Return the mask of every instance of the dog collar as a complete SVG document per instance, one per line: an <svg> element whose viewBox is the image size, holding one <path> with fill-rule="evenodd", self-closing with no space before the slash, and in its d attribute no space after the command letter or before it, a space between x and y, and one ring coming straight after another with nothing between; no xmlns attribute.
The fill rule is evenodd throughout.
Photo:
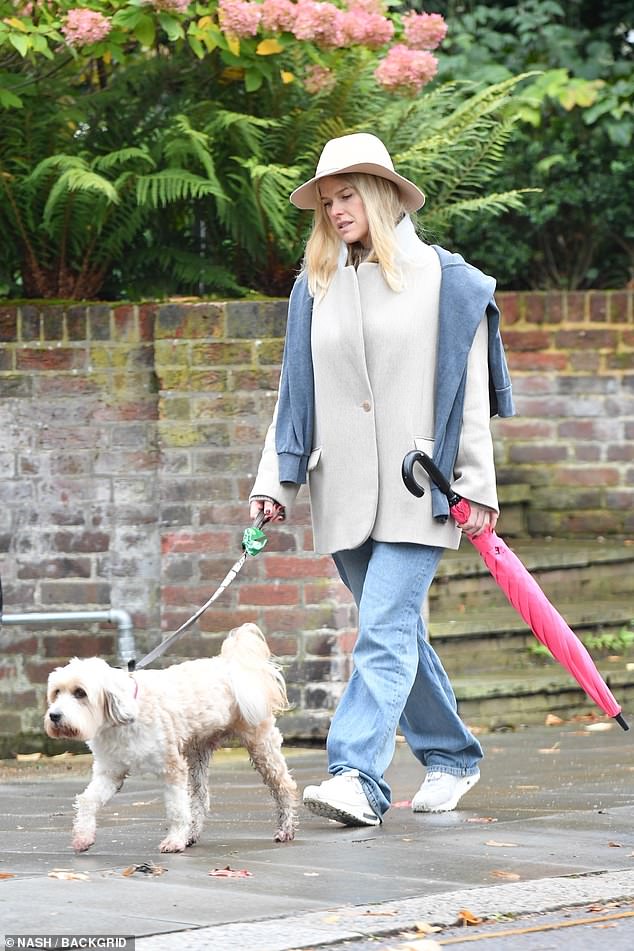
<svg viewBox="0 0 634 951"><path fill-rule="evenodd" d="M136 699L138 694L138 683L134 677L130 674L130 678L132 681L134 685L133 698Z"/></svg>

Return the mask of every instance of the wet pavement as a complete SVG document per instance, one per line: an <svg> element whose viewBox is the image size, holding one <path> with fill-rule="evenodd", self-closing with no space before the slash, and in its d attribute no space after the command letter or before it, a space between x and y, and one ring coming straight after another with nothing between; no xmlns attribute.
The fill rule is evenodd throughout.
<svg viewBox="0 0 634 951"><path fill-rule="evenodd" d="M0 932L10 934L135 935L137 951L190 949L282 951L338 946L349 949L405 947L416 921L451 928L462 908L501 927L507 917L610 903L621 916L604 936L611 941L631 927L634 890L634 735L602 721L480 735L486 753L480 782L451 814L413 815L408 805L422 778L422 771L405 746L399 745L389 774L395 805L380 828L348 829L300 811L300 828L294 843L275 844L272 800L242 751L219 751L211 767L212 805L200 843L182 855L160 855L157 846L164 833L162 792L156 779L130 779L102 814L96 845L87 853L76 856L69 847L73 797L88 783L90 757L0 765L2 856L0 863ZM326 778L323 750L289 748L285 752L299 787ZM249 872L243 877L219 877L208 873L225 869ZM450 932L429 936L442 944ZM565 946L541 943L526 948ZM584 933L602 923L589 922Z"/></svg>

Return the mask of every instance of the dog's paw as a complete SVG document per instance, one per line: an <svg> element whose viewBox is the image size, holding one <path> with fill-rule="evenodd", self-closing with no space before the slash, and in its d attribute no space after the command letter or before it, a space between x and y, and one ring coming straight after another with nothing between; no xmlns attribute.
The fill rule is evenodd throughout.
<svg viewBox="0 0 634 951"><path fill-rule="evenodd" d="M287 828L279 829L275 832L274 837L274 841L279 842L284 842L293 841L295 834L295 828L291 827L292 828Z"/></svg>
<svg viewBox="0 0 634 951"><path fill-rule="evenodd" d="M75 852L83 852L88 850L95 842L95 837L93 837L82 835L76 835L72 840L72 847Z"/></svg>
<svg viewBox="0 0 634 951"><path fill-rule="evenodd" d="M160 844L159 847L160 852L165 853L176 853L184 851L188 843L184 838L177 837L168 835Z"/></svg>

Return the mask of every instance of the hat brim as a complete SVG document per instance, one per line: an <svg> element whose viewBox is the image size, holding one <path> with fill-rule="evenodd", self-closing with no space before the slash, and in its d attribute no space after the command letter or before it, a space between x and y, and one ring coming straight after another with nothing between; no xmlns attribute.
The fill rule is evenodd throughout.
<svg viewBox="0 0 634 951"><path fill-rule="evenodd" d="M317 183L323 178L355 172L375 175L393 182L398 188L402 198L404 207L407 212L412 212L421 208L425 202L425 195L419 188L410 181L397 173L386 168L382 165L371 163L357 163L346 167L325 170L300 186L291 193L290 200L296 207L305 210L315 210L320 204L320 199L317 188Z"/></svg>

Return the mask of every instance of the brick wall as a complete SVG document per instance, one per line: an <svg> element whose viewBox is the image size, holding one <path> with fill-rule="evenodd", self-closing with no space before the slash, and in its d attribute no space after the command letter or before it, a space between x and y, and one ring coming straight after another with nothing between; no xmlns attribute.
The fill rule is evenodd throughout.
<svg viewBox="0 0 634 951"><path fill-rule="evenodd" d="M0 307L0 549L6 613L123 608L132 613L139 654L170 632L209 596L239 553L242 530L248 522L246 500L273 407L283 345L285 301L123 306L25 304ZM500 294L503 328L520 417L493 422L500 483L530 485L529 529L536 534L626 534L634 531L634 317L631 291L583 294ZM267 552L248 561L240 577L185 638L169 660L216 653L225 631L246 618L262 626L276 655L283 660L294 710L286 719L287 734L320 736L348 674L355 613L327 558L312 554L308 502L303 489L292 520L270 530ZM116 657L116 631L108 624L68 627L6 626L0 635L0 752L40 745L44 687L48 671L74 654Z"/></svg>
<svg viewBox="0 0 634 951"><path fill-rule="evenodd" d="M504 337L519 417L496 421L494 426L499 479L503 483L520 483L532 487L527 527L532 534L586 536L633 533L634 527L634 295L632 291L499 294Z"/></svg>

